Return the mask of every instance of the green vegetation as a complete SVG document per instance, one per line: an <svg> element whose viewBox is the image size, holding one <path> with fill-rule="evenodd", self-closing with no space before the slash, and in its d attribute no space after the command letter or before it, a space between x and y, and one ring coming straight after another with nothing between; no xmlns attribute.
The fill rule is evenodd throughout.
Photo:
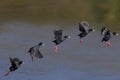
<svg viewBox="0 0 120 80"><path fill-rule="evenodd" d="M62 21L64 20L70 22L68 21L78 22L82 20L86 20L90 22L94 22L112 25L116 26L120 25L119 21L120 13L120 0L2 0L0 3L0 21L7 21L17 19L27 20L34 21L45 21L49 22L53 21Z"/></svg>

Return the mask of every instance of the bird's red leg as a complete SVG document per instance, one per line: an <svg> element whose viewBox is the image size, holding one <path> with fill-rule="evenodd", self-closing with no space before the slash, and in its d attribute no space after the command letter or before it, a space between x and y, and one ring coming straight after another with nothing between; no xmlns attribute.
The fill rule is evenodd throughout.
<svg viewBox="0 0 120 80"><path fill-rule="evenodd" d="M80 38L80 44L84 43L83 42L82 38L81 40Z"/></svg>
<svg viewBox="0 0 120 80"><path fill-rule="evenodd" d="M106 44L106 45L110 47L112 47L112 44L108 41L104 43Z"/></svg>
<svg viewBox="0 0 120 80"><path fill-rule="evenodd" d="M10 71L9 71L4 74L5 77L9 75Z"/></svg>
<svg viewBox="0 0 120 80"><path fill-rule="evenodd" d="M58 45L55 45L54 47L54 51L57 52L58 52Z"/></svg>

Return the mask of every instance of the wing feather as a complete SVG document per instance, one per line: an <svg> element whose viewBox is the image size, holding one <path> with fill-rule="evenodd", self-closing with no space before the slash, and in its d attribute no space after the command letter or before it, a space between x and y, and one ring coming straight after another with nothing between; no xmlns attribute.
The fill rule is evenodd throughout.
<svg viewBox="0 0 120 80"><path fill-rule="evenodd" d="M79 30L82 32L88 32L89 28L88 29L89 25L87 21L82 21L79 25Z"/></svg>
<svg viewBox="0 0 120 80"><path fill-rule="evenodd" d="M55 38L55 39L59 41L60 40L61 42L62 38L63 34L62 35L62 30L61 29L59 30L54 30Z"/></svg>
<svg viewBox="0 0 120 80"><path fill-rule="evenodd" d="M43 58L43 56L39 50L36 50L36 52L35 57L38 58Z"/></svg>
<svg viewBox="0 0 120 80"><path fill-rule="evenodd" d="M16 65L15 61L10 57L9 57L11 65Z"/></svg>

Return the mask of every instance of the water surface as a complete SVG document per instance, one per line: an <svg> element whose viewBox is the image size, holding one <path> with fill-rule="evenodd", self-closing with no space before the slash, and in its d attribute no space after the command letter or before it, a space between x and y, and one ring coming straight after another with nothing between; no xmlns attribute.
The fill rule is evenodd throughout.
<svg viewBox="0 0 120 80"><path fill-rule="evenodd" d="M11 22L9 23L1 24L0 37L0 60L1 58L0 65L0 70L1 80L40 80L38 79L45 80L120 80L120 66L119 62L120 60L119 56L120 56L119 52L120 42L120 38L116 37L111 39L111 43L113 44L113 47L108 47L101 43L101 38L98 27L97 29L96 27L97 31L90 34L85 38L84 37L84 41L83 45L79 45L79 37L75 36L80 33L79 32L77 28L79 27L75 26L70 26L66 28L64 28L64 34L70 34L72 38L65 41L59 45L59 52L57 53L56 54L53 50L54 44L51 42L54 38L53 30L57 28L63 28L63 26L56 25L52 24L48 25L37 25L29 23L17 22ZM37 60L33 62L31 61L30 57L27 53L28 49L33 46L37 44L41 41L45 43L45 46L40 49L45 58L38 60ZM25 63L24 65L20 66L20 68L14 72L13 72L7 77L3 77L2 74L7 71L8 71L8 67L10 66L9 59L10 55L12 57L18 57L26 62Z"/></svg>

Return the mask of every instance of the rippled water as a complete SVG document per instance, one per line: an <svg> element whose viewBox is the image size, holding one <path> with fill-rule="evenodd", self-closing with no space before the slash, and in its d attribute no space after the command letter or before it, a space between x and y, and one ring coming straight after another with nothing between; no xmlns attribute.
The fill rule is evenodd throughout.
<svg viewBox="0 0 120 80"><path fill-rule="evenodd" d="M51 42L54 38L53 30L57 28L61 28L63 27L58 27L58 25L37 25L28 23L24 23L12 22L13 23L9 23L1 24L0 37L0 60L1 58L0 65L0 70L1 80L52 80L120 80L120 62L119 64L120 58L119 48L120 46L120 38L118 37L112 38L111 41L113 45L113 47L111 48L106 46L102 43L100 41L101 37L99 33L99 29L95 28L98 30L96 32L92 32L92 33L87 36L89 37L84 38L84 42L82 46L79 43L79 37L75 36L79 33L77 26L72 26L65 28L64 29L64 33L67 34L71 35L71 39L69 39L63 42L59 47L59 52L57 53L56 54L53 50L54 44ZM28 49L33 46L37 44L41 41L45 43L45 46L40 49L45 58L37 60L33 62L32 62L29 55L27 53ZM20 66L20 68L14 72L12 72L8 77L4 77L2 76L7 70L8 72L8 67L10 66L9 59L10 55L12 57L18 57L26 62L25 63L24 65Z"/></svg>

